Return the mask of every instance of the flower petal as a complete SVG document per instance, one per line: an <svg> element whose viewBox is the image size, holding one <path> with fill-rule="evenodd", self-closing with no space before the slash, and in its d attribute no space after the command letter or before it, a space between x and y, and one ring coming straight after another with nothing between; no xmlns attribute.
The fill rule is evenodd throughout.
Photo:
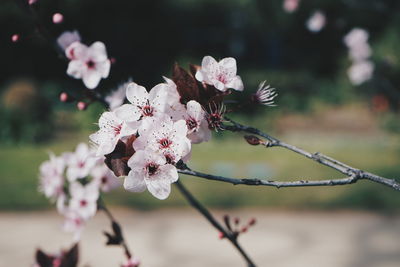
<svg viewBox="0 0 400 267"><path fill-rule="evenodd" d="M123 185L126 190L133 192L142 192L146 190L146 185L143 174L138 172L132 171L130 171L127 177L125 177L124 183Z"/></svg>
<svg viewBox="0 0 400 267"><path fill-rule="evenodd" d="M84 73L82 78L85 85L88 89L92 89L96 88L100 81L102 77L100 73L95 70L88 70Z"/></svg>
<svg viewBox="0 0 400 267"><path fill-rule="evenodd" d="M146 103L149 98L149 94L144 87L139 85L135 83L131 83L127 86L126 93L127 98L133 105L141 107L146 104Z"/></svg>

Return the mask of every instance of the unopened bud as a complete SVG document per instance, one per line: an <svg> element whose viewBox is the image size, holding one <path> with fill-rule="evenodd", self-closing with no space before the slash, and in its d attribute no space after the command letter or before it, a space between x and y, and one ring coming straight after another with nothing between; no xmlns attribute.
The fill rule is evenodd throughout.
<svg viewBox="0 0 400 267"><path fill-rule="evenodd" d="M218 239L222 239L226 237L225 236L223 232L219 232L218 237L220 238Z"/></svg>
<svg viewBox="0 0 400 267"><path fill-rule="evenodd" d="M54 24L57 24L62 23L64 18L62 14L60 13L56 13L54 14L52 19Z"/></svg>
<svg viewBox="0 0 400 267"><path fill-rule="evenodd" d="M19 41L20 37L20 35L18 34L13 34L11 37L12 42L16 43L17 42Z"/></svg>
<svg viewBox="0 0 400 267"><path fill-rule="evenodd" d="M69 100L69 96L66 92L62 92L59 97L60 101L63 102L67 102Z"/></svg>
<svg viewBox="0 0 400 267"><path fill-rule="evenodd" d="M253 135L245 135L244 137L248 144L253 145L258 145L262 143L263 141L257 137Z"/></svg>
<svg viewBox="0 0 400 267"><path fill-rule="evenodd" d="M28 0L28 4L31 5L35 4L38 0Z"/></svg>
<svg viewBox="0 0 400 267"><path fill-rule="evenodd" d="M88 105L84 102L81 101L77 103L77 108L80 110L85 110L86 109Z"/></svg>

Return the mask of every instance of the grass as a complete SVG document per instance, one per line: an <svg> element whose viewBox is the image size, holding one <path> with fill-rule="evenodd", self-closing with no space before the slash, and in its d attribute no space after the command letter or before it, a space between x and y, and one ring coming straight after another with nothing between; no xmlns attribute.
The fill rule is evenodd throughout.
<svg viewBox="0 0 400 267"><path fill-rule="evenodd" d="M388 188L363 180L355 185L336 187L302 188L289 188L279 189L264 187L237 186L185 176L180 178L194 194L207 205L226 208L242 206L266 206L284 208L357 208L395 211L400 205L400 194ZM189 164L194 170L236 177L253 177L279 180L302 179L317 179L338 178L342 175L314 162L280 148L251 147L241 138L241 134L223 133L227 137L223 139L217 137L208 143L193 146L193 154ZM72 151L79 141L87 141L87 133L62 136L45 145L0 146L0 210L18 210L36 209L49 207L48 201L37 192L37 177L39 164L48 158L48 150L58 154L64 151ZM343 161L355 167L393 178L400 176L400 146L397 138L389 135L367 136L336 134L317 134L292 133L283 135L283 140L313 152L318 151ZM136 194L118 190L106 196L106 201L114 204L132 206L143 209L157 208L164 206L177 206L186 205L177 191L173 188L173 192L168 200L160 201L154 198L148 193Z"/></svg>

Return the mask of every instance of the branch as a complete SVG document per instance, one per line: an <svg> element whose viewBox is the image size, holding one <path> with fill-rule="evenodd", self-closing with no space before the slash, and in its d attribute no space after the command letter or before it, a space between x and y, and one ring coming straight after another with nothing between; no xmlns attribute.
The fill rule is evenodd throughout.
<svg viewBox="0 0 400 267"><path fill-rule="evenodd" d="M114 217L110 211L106 206L104 201L100 198L98 202L98 208L99 210L103 210L109 219L110 219L112 227L114 234L112 235L108 233L105 232L105 233L109 240L108 240L107 244L110 245L121 245L127 258L130 259L132 258L132 253L131 253L127 244L124 238L120 224L116 221Z"/></svg>
<svg viewBox="0 0 400 267"><path fill-rule="evenodd" d="M350 166L335 159L329 157L318 152L316 153L311 153L292 145L283 142L278 139L255 128L243 125L242 125L227 118L224 118L233 125L223 125L223 129L235 132L245 132L260 136L268 140L268 142L259 142L266 147L281 147L301 155L307 158L336 170L344 174L349 177L339 179L312 181L305 181L283 182L268 181L255 179L235 179L199 173L189 170L181 170L181 173L202 177L207 179L216 180L238 184L263 185L279 187L310 186L342 185L354 183L362 179L376 182L394 189L400 191L400 183L394 179L385 178L362 170L351 167Z"/></svg>
<svg viewBox="0 0 400 267"><path fill-rule="evenodd" d="M201 213L208 221L228 239L239 252L245 260L248 266L249 267L257 267L239 244L237 240L237 237L234 236L221 225L204 206L201 205L199 201L195 199L193 195L188 191L182 183L178 180L175 184L178 189L179 189L181 193L191 205Z"/></svg>

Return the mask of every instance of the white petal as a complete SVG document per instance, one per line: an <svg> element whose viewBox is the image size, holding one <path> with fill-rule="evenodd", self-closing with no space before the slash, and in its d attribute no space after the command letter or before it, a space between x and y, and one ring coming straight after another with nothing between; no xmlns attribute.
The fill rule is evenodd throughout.
<svg viewBox="0 0 400 267"><path fill-rule="evenodd" d="M85 85L88 89L92 89L96 88L100 81L102 77L100 73L95 70L88 70L84 73L82 78Z"/></svg>
<svg viewBox="0 0 400 267"><path fill-rule="evenodd" d="M200 121L204 118L204 111L201 106L197 101L191 100L186 105L188 113L188 115L197 120Z"/></svg>
<svg viewBox="0 0 400 267"><path fill-rule="evenodd" d="M231 80L226 85L227 88L231 88L236 90L239 91L243 91L244 88L242 80L241 80L240 76L236 76Z"/></svg>
<svg viewBox="0 0 400 267"><path fill-rule="evenodd" d="M136 121L139 120L139 119L141 115L140 110L135 106L131 104L125 104L120 107L114 110L114 112L117 118L126 122Z"/></svg>
<svg viewBox="0 0 400 267"><path fill-rule="evenodd" d="M86 68L85 64L81 61L77 60L73 60L69 62L67 70L67 74L72 77L78 79L82 78L83 72L84 72Z"/></svg>
<svg viewBox="0 0 400 267"><path fill-rule="evenodd" d="M157 180L148 179L144 180L146 181L148 191L154 196L159 199L162 200L166 199L169 195L171 191L171 186L169 182L164 180L157 179Z"/></svg>
<svg viewBox="0 0 400 267"><path fill-rule="evenodd" d="M169 181L167 182L173 183L177 181L179 177L176 167L170 164L165 164L167 165L160 166L160 170L163 174L163 179Z"/></svg>
<svg viewBox="0 0 400 267"><path fill-rule="evenodd" d="M99 120L99 127L102 128L108 128L108 129L113 126L117 126L123 122L116 116L114 112L104 112L101 116Z"/></svg>
<svg viewBox="0 0 400 267"><path fill-rule="evenodd" d="M94 43L88 48L88 53L90 58L94 61L97 62L106 61L107 59L107 55L106 48L104 44L104 43L98 41Z"/></svg>
<svg viewBox="0 0 400 267"><path fill-rule="evenodd" d="M230 57L222 59L219 63L220 68L221 66L222 71L228 78L236 76L237 68L235 59L231 57Z"/></svg>
<svg viewBox="0 0 400 267"><path fill-rule="evenodd" d="M195 77L199 82L203 82L204 80L204 76L201 70L198 70L195 75Z"/></svg>
<svg viewBox="0 0 400 267"><path fill-rule="evenodd" d="M126 190L133 192L142 192L146 190L146 184L144 178L144 177L141 173L132 171L130 171L128 176L124 178L124 183L123 185Z"/></svg>
<svg viewBox="0 0 400 267"><path fill-rule="evenodd" d="M149 100L152 106L157 109L157 111L163 112L165 109L168 98L168 86L165 84L159 84L152 88L152 89L149 94Z"/></svg>
<svg viewBox="0 0 400 267"><path fill-rule="evenodd" d="M96 63L96 72L97 70L100 74L102 78L107 78L109 75L111 64L110 60L106 59L108 60L104 60L106 61Z"/></svg>
<svg viewBox="0 0 400 267"><path fill-rule="evenodd" d="M133 105L141 107L146 104L147 101L149 97L149 95L145 88L142 86L137 85L139 84L134 83L130 83L127 87L126 92L126 96L127 98Z"/></svg>
<svg viewBox="0 0 400 267"><path fill-rule="evenodd" d="M87 57L88 53L88 51L87 53L88 48L87 46L83 44L78 41L71 43L65 50L66 57L72 60L76 59L79 60L83 60Z"/></svg>

